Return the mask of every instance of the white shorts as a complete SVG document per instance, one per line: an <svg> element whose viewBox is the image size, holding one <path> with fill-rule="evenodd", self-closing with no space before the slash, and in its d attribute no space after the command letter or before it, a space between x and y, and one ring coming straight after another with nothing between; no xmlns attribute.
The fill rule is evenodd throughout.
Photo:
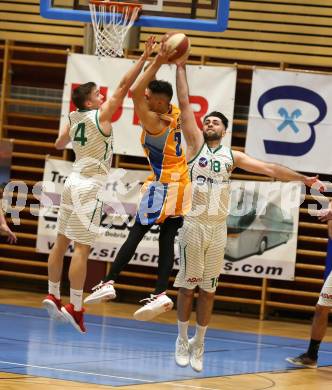
<svg viewBox="0 0 332 390"><path fill-rule="evenodd" d="M317 303L322 306L325 306L332 307L332 270L329 275L325 281L323 286L321 290L319 299Z"/></svg>
<svg viewBox="0 0 332 390"><path fill-rule="evenodd" d="M224 258L224 253L227 237L227 226L225 221L220 224L212 226L190 221L185 218L183 227L179 231L180 268L176 277L174 284L175 287L180 287L192 289L198 286L202 289L208 292L215 292L218 282L219 276L221 272Z"/></svg>
<svg viewBox="0 0 332 390"><path fill-rule="evenodd" d="M87 178L83 178L75 174L71 174L66 180L61 198L58 221L58 233L63 234L72 241L91 246L95 240L99 232L103 205L102 201L98 200L98 196L103 188L102 184Z"/></svg>

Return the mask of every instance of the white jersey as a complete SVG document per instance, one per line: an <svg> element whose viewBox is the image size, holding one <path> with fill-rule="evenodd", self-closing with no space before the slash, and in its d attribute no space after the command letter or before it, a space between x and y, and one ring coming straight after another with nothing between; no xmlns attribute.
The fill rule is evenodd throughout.
<svg viewBox="0 0 332 390"><path fill-rule="evenodd" d="M69 114L70 126L70 131L69 133L75 154L75 161L73 165L73 171L87 177L93 177L98 175L106 177L109 171L111 166L113 150L112 149L112 136L105 135L99 125L99 110L77 110Z"/></svg>
<svg viewBox="0 0 332 390"><path fill-rule="evenodd" d="M195 158L188 162L190 177L192 184L192 211L186 216L186 220L196 223L197 222L208 225L212 225L220 223L226 220L228 213L228 207L230 191L230 177L234 163L231 149L222 145L212 151L205 142Z"/></svg>

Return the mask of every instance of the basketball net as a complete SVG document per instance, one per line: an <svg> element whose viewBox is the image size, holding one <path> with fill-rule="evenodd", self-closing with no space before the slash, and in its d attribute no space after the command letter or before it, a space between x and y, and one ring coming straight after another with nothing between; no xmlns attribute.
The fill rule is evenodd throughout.
<svg viewBox="0 0 332 390"><path fill-rule="evenodd" d="M119 57L123 56L123 44L127 33L137 19L141 7L139 4L104 1L96 1L92 0L89 4L96 45L95 55L100 57L104 56Z"/></svg>

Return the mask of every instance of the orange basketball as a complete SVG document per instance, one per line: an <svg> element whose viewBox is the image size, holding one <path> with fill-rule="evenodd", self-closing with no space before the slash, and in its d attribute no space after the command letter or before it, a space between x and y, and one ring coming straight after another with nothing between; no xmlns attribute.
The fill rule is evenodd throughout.
<svg viewBox="0 0 332 390"><path fill-rule="evenodd" d="M172 62L178 61L185 60L188 56L190 52L190 47L191 47L189 38L183 33L177 32L167 32L163 37L161 41L164 42L169 47L173 50L176 50L176 53L169 58L169 62L174 63Z"/></svg>

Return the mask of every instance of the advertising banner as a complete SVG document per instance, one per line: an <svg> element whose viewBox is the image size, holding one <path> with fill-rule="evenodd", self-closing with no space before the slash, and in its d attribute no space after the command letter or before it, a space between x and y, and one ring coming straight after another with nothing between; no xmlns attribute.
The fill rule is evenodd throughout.
<svg viewBox="0 0 332 390"><path fill-rule="evenodd" d="M223 141L225 145L229 146L231 141L231 135L234 107L236 83L236 69L232 67L220 67L187 65L187 75L190 92L190 100L194 109L198 125L201 127L201 123L205 115L214 110L223 112L229 120L228 132ZM72 90L81 84L91 81L96 83L105 97L111 96L114 92L121 79L133 65L135 61L129 59L111 58L107 57L99 58L93 55L75 54L69 54L67 64L62 104L60 127L64 126L67 122L69 112L76 109L71 100ZM141 129L138 118L134 111L130 91L121 106L113 117L114 141L114 153L140 156L144 155L140 140ZM157 75L158 79L169 81L173 86L174 95L172 101L177 105L176 90L176 65L163 65Z"/></svg>
<svg viewBox="0 0 332 390"><path fill-rule="evenodd" d="M298 222L301 188L298 183L239 181L233 181L229 214L227 222L228 233L223 273L228 274L255 277L263 277L290 280L294 279L297 243Z"/></svg>
<svg viewBox="0 0 332 390"><path fill-rule="evenodd" d="M285 165L290 168L307 172L314 172L330 174L332 170L332 155L329 150L332 142L332 109L328 108L332 101L332 76L306 73L256 69L253 73L252 85L245 152L252 156L265 161L274 162Z"/></svg>
<svg viewBox="0 0 332 390"><path fill-rule="evenodd" d="M297 242L298 219L301 187L298 183L235 181L231 183L228 224L228 236L222 273L242 276L276 278L292 280L294 276ZM112 169L100 199L104 201L103 215L98 237L91 250L90 259L113 261L119 249L128 236L131 227L133 223L140 196L140 187L150 172L119 169ZM43 193L39 217L37 241L37 251L48 253L55 243L57 218L64 181L71 171L71 163L59 160L47 159L44 174ZM131 263L152 266L156 266L158 261L158 244L159 228L156 224L145 236L137 249ZM175 247L175 268L178 269L178 246L176 240ZM72 243L67 252L69 256L74 252Z"/></svg>

